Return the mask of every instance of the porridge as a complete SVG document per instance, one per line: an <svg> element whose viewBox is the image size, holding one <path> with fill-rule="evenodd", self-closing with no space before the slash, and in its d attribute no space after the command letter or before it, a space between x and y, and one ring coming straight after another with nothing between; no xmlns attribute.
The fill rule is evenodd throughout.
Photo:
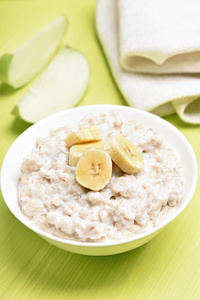
<svg viewBox="0 0 200 300"><path fill-rule="evenodd" d="M175 152L153 128L147 128L133 120L124 120L114 113L110 112L105 114L89 115L71 127L67 126L51 131L47 137L37 139L35 149L24 160L21 166L21 176L18 188L18 201L22 211L37 227L46 232L65 239L87 242L103 242L111 240L119 240L135 236L152 228L159 224L176 209L183 198L184 192L184 181L182 173L182 167L179 157ZM131 142L138 151L139 166L132 173L122 169L126 161L120 165L104 148L108 141L119 135ZM105 181L101 187L97 180L97 187L84 185L77 175L82 159L93 150L103 155L102 162L105 161L106 169L109 165L109 172L102 173L101 164L93 173L93 177L103 173L101 181ZM95 128L101 133L97 140L91 142L97 143L93 149L85 143L80 147L81 151L77 151L77 146L72 144L70 139L74 132L90 127Z"/></svg>

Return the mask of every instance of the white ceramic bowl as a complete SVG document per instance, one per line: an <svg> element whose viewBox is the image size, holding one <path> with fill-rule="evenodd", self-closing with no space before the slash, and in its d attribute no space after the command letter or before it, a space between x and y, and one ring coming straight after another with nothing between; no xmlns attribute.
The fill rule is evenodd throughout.
<svg viewBox="0 0 200 300"><path fill-rule="evenodd" d="M5 202L10 210L15 216L20 221L26 226L54 245L63 249L76 253L88 255L108 255L120 253L128 251L140 246L149 241L158 234L161 230L184 210L190 201L194 193L197 181L197 162L193 151L190 145L184 136L173 126L165 120L147 112L129 107L114 105L93 105L70 109L51 116L39 122L32 126L19 136L9 149L3 163L1 171L1 186L2 192ZM98 113L112 111L117 112L122 117L126 119L134 119L146 126L154 128L164 136L166 140L170 143L172 147L176 149L182 159L186 185L186 190L184 198L181 204L175 212L166 220L156 227L144 233L140 234L133 238L126 239L121 241L115 241L103 243L89 243L66 240L56 237L42 231L32 224L22 213L19 207L17 199L17 192L18 180L20 176L20 166L24 157L31 152L35 145L35 142L38 136L45 136L49 134L49 129L55 129L68 124L73 124L81 119L89 113Z"/></svg>

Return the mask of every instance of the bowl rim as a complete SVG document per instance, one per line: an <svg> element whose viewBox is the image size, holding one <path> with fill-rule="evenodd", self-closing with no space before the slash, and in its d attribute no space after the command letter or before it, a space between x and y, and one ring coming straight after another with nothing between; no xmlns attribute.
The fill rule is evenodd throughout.
<svg viewBox="0 0 200 300"><path fill-rule="evenodd" d="M93 105L88 105L76 107L62 111L45 118L29 127L21 134L17 137L8 150L4 158L1 169L0 184L1 182L1 190L4 201L8 208L15 217L23 224L31 230L36 233L42 236L46 239L52 240L58 243L74 246L95 248L100 247L102 248L110 246L112 247L115 246L134 242L149 236L158 231L164 227L178 216L187 206L192 199L196 189L198 173L198 167L196 157L194 153L193 149L188 141L184 135L173 125L164 119L156 115L146 111L131 107L122 105L104 104L95 104ZM173 214L156 226L144 232L132 237L127 238L120 240L112 240L104 242L90 242L76 241L68 239L61 238L53 235L42 230L37 227L21 212L20 216L17 215L11 203L6 196L6 190L4 182L4 175L8 158L12 149L13 149L18 141L28 134L41 127L45 123L51 120L58 118L62 115L73 113L73 111L87 111L88 109L97 110L96 112L98 113L98 108L103 109L113 110L120 109L132 111L137 114L149 117L156 121L160 122L174 132L185 144L190 153L194 171L193 175L194 179L192 185L186 198L183 203L181 203ZM88 115L90 112L88 110ZM81 116L84 117L85 115Z"/></svg>

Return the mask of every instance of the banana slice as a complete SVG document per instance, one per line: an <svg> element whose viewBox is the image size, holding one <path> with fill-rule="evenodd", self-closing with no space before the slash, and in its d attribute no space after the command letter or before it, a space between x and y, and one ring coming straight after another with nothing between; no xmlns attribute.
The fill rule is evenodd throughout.
<svg viewBox="0 0 200 300"><path fill-rule="evenodd" d="M87 127L74 132L73 132L66 137L65 142L68 148L76 144L80 144L82 143L95 141L99 141L103 138L101 138L101 134L97 127L95 126L89 126L91 127Z"/></svg>
<svg viewBox="0 0 200 300"><path fill-rule="evenodd" d="M99 149L88 149L90 150L86 150L79 160L77 165L76 172L76 179L79 184L91 190L96 191L103 189L109 182L111 178L112 172L112 163L111 158L107 152L103 150Z"/></svg>
<svg viewBox="0 0 200 300"><path fill-rule="evenodd" d="M131 174L133 174L141 170L144 166L144 162L140 150L127 139L123 136L121 135L117 135L108 140L105 146L106 151L108 152L112 159L120 169L126 173Z"/></svg>
<svg viewBox="0 0 200 300"><path fill-rule="evenodd" d="M69 155L69 165L72 166L76 166L80 158L86 150L94 148L97 149L104 149L104 145L102 141L98 141L100 142L92 142L81 144L75 145L70 148Z"/></svg>

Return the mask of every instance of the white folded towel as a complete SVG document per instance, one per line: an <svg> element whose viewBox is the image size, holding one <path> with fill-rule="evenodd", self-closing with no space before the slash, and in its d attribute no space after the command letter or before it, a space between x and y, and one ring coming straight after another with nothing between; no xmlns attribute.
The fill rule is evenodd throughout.
<svg viewBox="0 0 200 300"><path fill-rule="evenodd" d="M200 21L199 14L200 4L199 0L136 0L118 0L119 26L119 33L120 41L119 45L120 51L120 62L125 69L136 72L151 73L200 73Z"/></svg>
<svg viewBox="0 0 200 300"><path fill-rule="evenodd" d="M119 88L127 101L130 105L140 109L147 110L162 116L172 113L176 111L184 121L195 124L200 124L200 75L193 74L185 75L163 75L141 74L132 73L125 70L121 67L119 56L118 25L117 0L98 0L96 11L96 25L98 34L109 63L113 76ZM130 3L131 1L126 0L125 2ZM138 2L131 0L135 3Z"/></svg>

